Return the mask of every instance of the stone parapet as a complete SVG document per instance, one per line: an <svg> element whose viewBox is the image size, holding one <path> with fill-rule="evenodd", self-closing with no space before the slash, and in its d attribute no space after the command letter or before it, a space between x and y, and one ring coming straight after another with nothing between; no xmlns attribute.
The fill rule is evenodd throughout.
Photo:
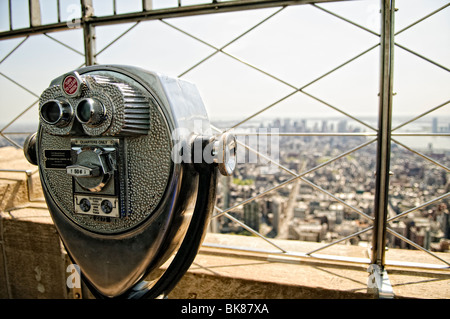
<svg viewBox="0 0 450 319"><path fill-rule="evenodd" d="M333 299L374 298L367 292L368 264L351 262L310 259L303 257L286 257L268 252L260 252L256 243L260 238L233 235L207 234L205 242L190 269L168 297L173 299L190 298L207 299L211 298L220 299ZM0 298L62 299L75 297L75 292L67 287L67 279L71 273L67 272L68 259L47 210L43 207L27 208L1 213L0 224L1 235L0 244ZM396 298L449 298L450 273L448 269L426 270L412 267L388 266L389 278L393 287ZM243 251L213 247L218 243L234 246L244 242L255 250ZM277 243L293 249L310 248L312 243L304 242L278 241ZM336 245L334 251L350 252L349 247L344 245ZM398 250L399 256L413 255L421 251L408 251ZM82 298L91 298L90 294L85 289L82 294ZM390 251L391 257L396 257L395 252Z"/></svg>

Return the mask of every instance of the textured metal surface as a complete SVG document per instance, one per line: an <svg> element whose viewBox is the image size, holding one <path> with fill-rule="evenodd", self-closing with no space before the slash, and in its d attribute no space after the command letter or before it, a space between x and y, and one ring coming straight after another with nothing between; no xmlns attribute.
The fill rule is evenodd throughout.
<svg viewBox="0 0 450 319"><path fill-rule="evenodd" d="M91 145L109 141L117 140L117 136L141 134L139 136L122 138L116 151L125 159L122 166L117 167L119 179L121 217L100 220L94 216L75 213L73 193L77 186L65 169L43 169L42 177L49 186L54 199L65 215L82 227L96 232L105 233L123 232L138 225L148 218L158 205L166 189L171 171L171 160L170 156L172 145L170 133L165 119L157 105L148 92L109 76L97 75L83 75L86 82L79 97L68 99L71 105L77 105L78 101L87 96L99 99L105 106L107 114L105 121L97 127L82 126L86 137L91 136ZM46 150L70 150L74 143L80 136L68 136L76 119L72 119L71 125L61 128L41 123L44 133L40 135L40 160L44 163ZM41 106L47 99L60 99L64 98L59 85L53 85L42 93L41 100ZM111 179L108 184L114 183Z"/></svg>
<svg viewBox="0 0 450 319"><path fill-rule="evenodd" d="M112 116L112 122L110 127L106 127L106 131L102 132L103 127L95 129L84 126L83 127L88 135L98 135L104 133L104 135L116 135L120 133L131 134L147 134L150 124L150 109L149 104L155 107L155 103L147 93L145 96L143 91L136 88L131 85L124 83L112 77L97 75L86 76L86 80L94 96L98 95L99 98L106 96L111 98L114 106L116 106L114 110L114 116ZM107 112L113 112L107 106ZM106 98L103 97L102 101Z"/></svg>
<svg viewBox="0 0 450 319"><path fill-rule="evenodd" d="M82 83L81 93L79 97L69 98L65 96L61 89L61 85L55 85L51 86L43 92L40 98L40 110L44 103L50 100L59 100L66 101L71 105L74 110L80 101L87 97L96 98L103 104L106 110L106 116L104 121L99 125L94 127L84 124L82 126L86 134L92 136L114 136L121 133L126 134L147 134L150 124L150 110L151 106L156 107L155 102L150 96L139 89L110 76L94 75L84 76L85 83ZM67 126L60 127L43 122L42 124L46 131L51 134L62 135L67 135L73 127L74 116Z"/></svg>
<svg viewBox="0 0 450 319"><path fill-rule="evenodd" d="M63 101L68 101L71 106L75 105L76 101L75 99L68 99L64 96L62 91L59 86L52 86L45 90L42 94L39 100L39 110L41 111L43 106L47 101L51 100L55 100L57 99ZM55 135L55 134L60 135L69 135L70 131L73 124L73 116L68 125L61 127L55 126L45 122L46 121L40 121L40 123L47 133Z"/></svg>
<svg viewBox="0 0 450 319"><path fill-rule="evenodd" d="M195 167L190 163L172 162L173 130L180 128L184 133L180 137L184 143L189 143L193 135L201 134L210 127L206 111L197 89L190 83L133 67L121 66L93 66L80 69L76 72L84 79L87 88L92 90L91 78L98 85L116 86L123 96L123 101L114 105L113 114L119 113L125 117L128 104L143 106L135 91L139 92L148 100L150 128L146 135L125 130L128 126L119 121L118 129L113 130L114 117L109 127L97 137L87 135L78 119L73 121L70 136L48 134L42 125L38 135L39 163L44 193L51 215L69 255L82 270L82 275L92 291L99 297L114 297L123 294L133 297L134 288L145 276L156 270L177 252L169 267L163 274L164 282L156 281L148 284L138 294L161 293L172 288L192 263L205 232L215 202L216 168L212 166ZM112 174L110 181L98 191L90 192L75 181L85 175L88 179L102 174ZM106 170L95 168L90 161L80 157L79 153L91 151L97 147L103 149L110 165ZM100 212L102 200L108 200L113 208L110 214ZM46 154L62 157L61 163L50 162L50 168L45 158ZM80 205L82 199L90 200L98 213L88 208L87 201ZM66 75L53 80L50 86L58 86ZM120 214L115 210L119 195ZM82 90L77 99L86 98ZM73 205L77 205L78 214L72 210ZM92 175L89 169L96 170Z"/></svg>

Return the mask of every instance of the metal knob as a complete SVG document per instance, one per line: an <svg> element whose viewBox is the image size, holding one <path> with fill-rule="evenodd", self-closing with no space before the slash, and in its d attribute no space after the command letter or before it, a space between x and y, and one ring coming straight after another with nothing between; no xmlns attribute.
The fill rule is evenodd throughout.
<svg viewBox="0 0 450 319"><path fill-rule="evenodd" d="M223 133L214 143L213 148L214 158L214 162L218 164L218 168L221 174L225 176L229 176L232 175L236 167L237 160L236 153L237 143L235 135L230 133Z"/></svg>
<svg viewBox="0 0 450 319"><path fill-rule="evenodd" d="M24 155L30 164L37 165L37 158L36 139L36 133L33 133L27 137L24 143L23 150L24 151Z"/></svg>

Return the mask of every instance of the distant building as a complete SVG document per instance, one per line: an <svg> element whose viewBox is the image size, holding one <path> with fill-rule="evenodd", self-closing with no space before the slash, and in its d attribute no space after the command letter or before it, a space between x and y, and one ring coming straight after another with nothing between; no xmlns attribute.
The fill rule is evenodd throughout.
<svg viewBox="0 0 450 319"><path fill-rule="evenodd" d="M432 120L432 133L438 133L438 118L434 117Z"/></svg>
<svg viewBox="0 0 450 319"><path fill-rule="evenodd" d="M347 122L346 120L342 120L338 122L337 127L338 132L341 133L347 132Z"/></svg>
<svg viewBox="0 0 450 319"><path fill-rule="evenodd" d="M244 223L254 230L259 231L260 221L260 212L259 206L257 201L253 201L244 205Z"/></svg>

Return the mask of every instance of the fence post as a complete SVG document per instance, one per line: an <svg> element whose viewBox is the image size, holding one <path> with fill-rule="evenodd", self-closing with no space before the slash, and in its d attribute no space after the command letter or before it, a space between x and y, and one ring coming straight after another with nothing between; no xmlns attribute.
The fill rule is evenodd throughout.
<svg viewBox="0 0 450 319"><path fill-rule="evenodd" d="M376 163L376 178L374 212L375 216L372 244L372 249L371 264L369 268L371 275L381 277L376 280L369 280L369 288L374 289L379 297L384 296L383 292L384 288L390 286L385 270L384 272L385 260L386 234L389 187L389 178L391 143L392 107L393 85L393 62L394 40L394 24L395 0L381 0L381 4L380 71L380 87L379 100L378 131L377 156ZM378 271L370 271L374 269L378 269Z"/></svg>
<svg viewBox="0 0 450 319"><path fill-rule="evenodd" d="M90 17L94 16L94 10L92 0L81 0L82 13L83 29L83 33L85 53L85 62L86 66L88 66L96 64L96 43L95 28L89 21Z"/></svg>

